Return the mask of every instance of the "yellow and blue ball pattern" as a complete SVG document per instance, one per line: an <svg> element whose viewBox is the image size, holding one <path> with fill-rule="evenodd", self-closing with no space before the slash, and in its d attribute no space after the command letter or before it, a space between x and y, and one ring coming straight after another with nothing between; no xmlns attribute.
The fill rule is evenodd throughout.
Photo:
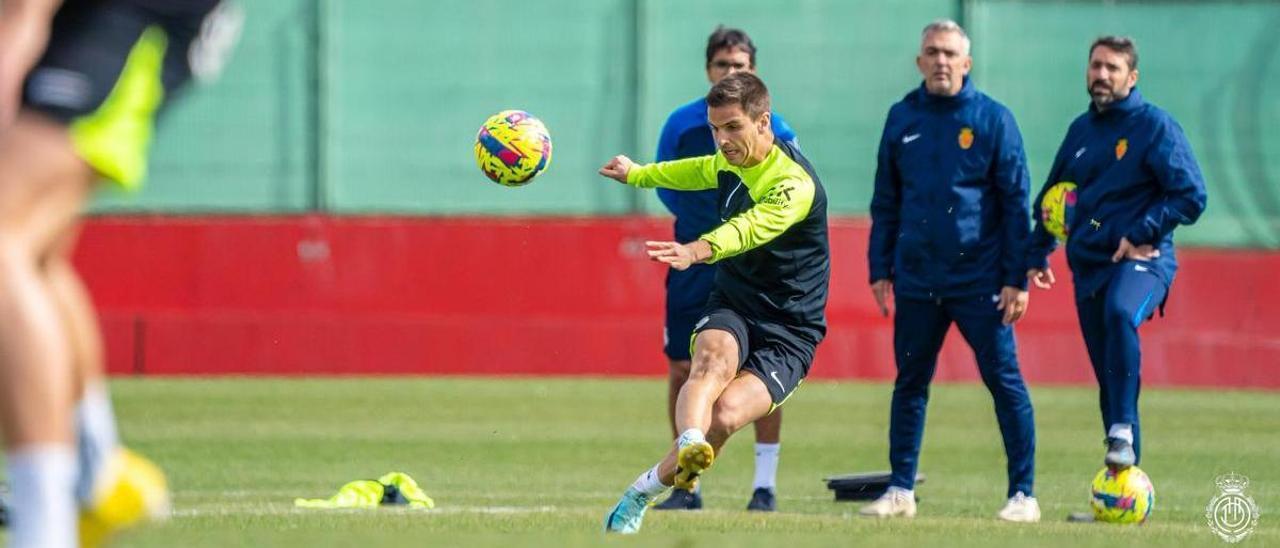
<svg viewBox="0 0 1280 548"><path fill-rule="evenodd" d="M1142 524L1148 517L1153 509L1155 498L1155 490L1148 476L1135 465L1120 470L1104 467L1092 481L1090 502L1096 519L1102 522L1125 524Z"/></svg>
<svg viewBox="0 0 1280 548"><path fill-rule="evenodd" d="M1074 214L1077 184L1070 182L1057 182L1045 192L1040 205L1041 219L1043 225L1047 231L1060 241L1065 242L1069 234L1069 227Z"/></svg>
<svg viewBox="0 0 1280 548"><path fill-rule="evenodd" d="M552 156L552 142L548 130L542 122L526 112L517 110L505 110L488 118L478 132L474 150L476 163L489 179L505 186L521 186L528 183L549 166Z"/></svg>

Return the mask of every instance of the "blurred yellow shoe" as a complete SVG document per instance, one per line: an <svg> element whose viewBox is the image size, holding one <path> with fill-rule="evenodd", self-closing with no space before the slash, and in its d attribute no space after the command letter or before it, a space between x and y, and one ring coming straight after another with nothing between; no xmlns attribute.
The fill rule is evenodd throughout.
<svg viewBox="0 0 1280 548"><path fill-rule="evenodd" d="M101 546L115 533L147 521L159 521L167 518L171 507L166 478L158 466L149 460L127 449L121 448L106 465L101 482L90 506L81 510L79 531L81 547L94 548Z"/></svg>

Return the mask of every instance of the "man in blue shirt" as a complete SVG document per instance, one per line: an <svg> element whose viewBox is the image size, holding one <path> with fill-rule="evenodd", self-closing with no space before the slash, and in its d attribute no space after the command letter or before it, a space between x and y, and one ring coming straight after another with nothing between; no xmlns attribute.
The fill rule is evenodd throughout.
<svg viewBox="0 0 1280 548"><path fill-rule="evenodd" d="M1145 101L1135 86L1138 78L1136 45L1127 37L1102 37L1091 44L1086 89L1093 99L1086 112L1073 121L1058 151L1044 188L1035 202L1039 207L1048 188L1060 182L1075 183L1074 209L1065 218L1066 254L1074 279L1078 318L1100 390L1099 400L1107 444L1104 462L1115 469L1137 464L1140 454L1137 403L1140 385L1140 347L1137 329L1164 302L1177 267L1171 233L1178 224L1194 224L1207 203L1203 177L1181 127L1168 113ZM1035 214L1036 224L1028 251L1028 277L1039 287L1047 289L1055 282L1047 258L1057 244L1045 227L1043 213Z"/></svg>
<svg viewBox="0 0 1280 548"><path fill-rule="evenodd" d="M894 345L897 368L890 423L891 486L883 496L859 512L870 517L914 517L916 504L913 490L929 392L939 350L952 322L973 350L982 378L992 395L1008 461L1008 501L997 516L1005 521L1038 522L1041 513L1033 494L1035 436L1032 405L1018 366L1012 325L1026 310L1025 241L1030 228L1028 202L1029 177L1019 129L1009 109L977 90L967 76L971 65L968 36L955 22L943 20L925 27L917 63L925 82L891 108L881 140L871 211L872 221L868 258L872 292L883 314L889 315L889 293L895 298Z"/></svg>
<svg viewBox="0 0 1280 548"><path fill-rule="evenodd" d="M666 321L664 332L664 350L669 360L669 419L676 437L674 417L677 395L688 378L691 364L690 343L696 322L701 318L713 286L716 266L708 264L696 264L683 271L672 269L667 274ZM673 111L663 126L656 157L658 162L712 155L717 151L708 120L708 108L705 97L700 97ZM681 243L691 242L723 223L718 214L718 190L683 191L660 188L656 191L661 201L675 217L675 240ZM756 421L756 470L753 493L748 510L771 511L775 509L776 473L780 443L781 409ZM706 76L712 85L734 72L756 72L756 48L747 34L742 30L720 26L709 36L706 48ZM702 505L700 493L676 489L668 499L654 508L662 510L699 510ZM780 116L774 113L772 117L773 132L779 141L795 143L795 134Z"/></svg>

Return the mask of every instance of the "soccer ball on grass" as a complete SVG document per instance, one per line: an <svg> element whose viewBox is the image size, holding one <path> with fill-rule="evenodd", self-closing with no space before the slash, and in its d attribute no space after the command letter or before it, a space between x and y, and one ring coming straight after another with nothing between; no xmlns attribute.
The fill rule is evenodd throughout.
<svg viewBox="0 0 1280 548"><path fill-rule="evenodd" d="M1127 524L1139 524L1145 521L1153 508L1155 499L1155 490L1148 476L1136 466L1131 466L1118 470L1108 466L1099 471L1092 482L1090 503L1096 519L1103 522Z"/></svg>

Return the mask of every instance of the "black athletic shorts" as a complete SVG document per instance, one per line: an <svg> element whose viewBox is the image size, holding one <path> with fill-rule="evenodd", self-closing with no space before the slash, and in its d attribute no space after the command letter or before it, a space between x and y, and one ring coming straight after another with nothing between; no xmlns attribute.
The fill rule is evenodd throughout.
<svg viewBox="0 0 1280 548"><path fill-rule="evenodd" d="M238 36L242 14L234 5L212 0L66 0L54 18L46 51L27 77L23 91L24 106L67 124L77 154L100 174L128 188L136 188L144 176L155 115L193 75L200 78L215 76Z"/></svg>
<svg viewBox="0 0 1280 548"><path fill-rule="evenodd" d="M736 338L739 348L739 370L748 372L760 378L769 390L773 403L770 411L782 405L789 396L796 390L806 377L813 360L818 338L807 330L778 323L754 320L729 308L717 305L713 296L709 310L695 326L693 337L703 331L714 329L728 331Z"/></svg>

